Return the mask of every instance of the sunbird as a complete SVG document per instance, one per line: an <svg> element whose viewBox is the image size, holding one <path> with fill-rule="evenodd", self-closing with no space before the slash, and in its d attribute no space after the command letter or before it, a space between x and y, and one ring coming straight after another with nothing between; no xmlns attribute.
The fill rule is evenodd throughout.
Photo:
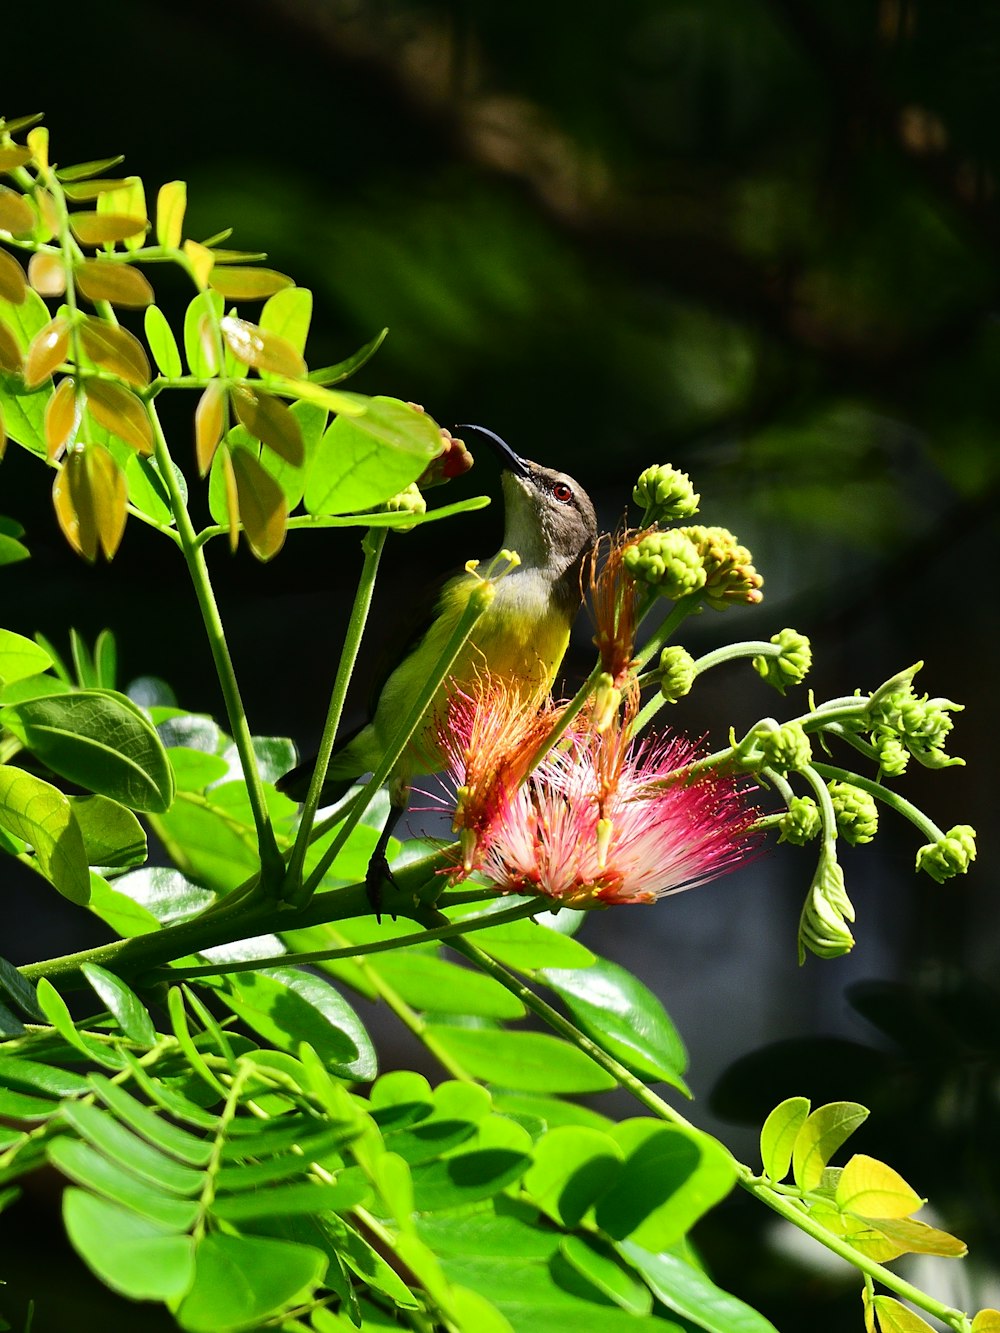
<svg viewBox="0 0 1000 1333"><path fill-rule="evenodd" d="M381 879L391 879L386 857L389 839L408 802L413 777L438 771L444 766L437 737L452 692L473 687L478 673L486 670L526 700L551 686L569 643L571 626L582 600L581 566L597 540L596 515L590 498L575 478L520 457L497 435L483 427L466 425L455 430L474 430L485 438L501 462L506 521L501 550L516 552L521 562L496 581L494 599L478 621L427 709L410 742L391 771L389 780L390 812L369 865L366 882L373 907L379 912ZM415 636L378 691L370 721L348 737L332 754L323 789L324 802L338 800L357 777L377 767L421 687L425 684L453 632L479 576L467 570L447 580L435 602L429 624ZM304 799L314 764L306 762L281 778L279 788L294 799Z"/></svg>

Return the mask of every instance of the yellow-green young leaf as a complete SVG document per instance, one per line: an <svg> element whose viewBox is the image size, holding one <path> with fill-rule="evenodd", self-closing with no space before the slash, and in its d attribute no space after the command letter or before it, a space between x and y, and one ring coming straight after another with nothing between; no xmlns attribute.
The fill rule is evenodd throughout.
<svg viewBox="0 0 1000 1333"><path fill-rule="evenodd" d="M144 218L128 215L92 212L86 213L80 212L70 214L69 219L72 232L81 245L92 246L121 242L136 236L144 236L147 225ZM103 195L99 203L110 196Z"/></svg>
<svg viewBox="0 0 1000 1333"><path fill-rule="evenodd" d="M261 561L267 561L277 554L284 542L288 516L285 496L277 482L266 473L255 455L242 447L232 451L232 461L238 498L239 514L248 543L254 555Z"/></svg>
<svg viewBox="0 0 1000 1333"><path fill-rule="evenodd" d="M809 1114L810 1104L806 1097L790 1097L771 1110L765 1121L760 1134L760 1151L765 1174L774 1182L782 1181L787 1174L791 1163L793 1147L798 1134Z"/></svg>
<svg viewBox="0 0 1000 1333"><path fill-rule="evenodd" d="M265 268L226 266L216 262L210 274L209 285L230 300L262 300L285 288L293 286L293 279L277 271Z"/></svg>
<svg viewBox="0 0 1000 1333"><path fill-rule="evenodd" d="M298 420L284 403L269 394L241 386L233 386L231 393L232 402L237 418L250 435L264 443L292 466L301 466L304 459L303 437Z"/></svg>
<svg viewBox="0 0 1000 1333"><path fill-rule="evenodd" d="M156 235L158 243L166 249L177 249L181 245L184 215L186 208L186 183L182 181L173 181L163 185L158 192L156 212Z"/></svg>
<svg viewBox="0 0 1000 1333"><path fill-rule="evenodd" d="M74 270L77 289L91 302L107 301L114 306L132 309L145 309L154 299L154 291L146 277L137 268L107 260L85 260Z"/></svg>
<svg viewBox="0 0 1000 1333"><path fill-rule="evenodd" d="M208 286L209 276L215 263L215 256L210 249L194 241L188 240L183 243L183 251L190 264L192 273L197 286L202 291Z"/></svg>
<svg viewBox="0 0 1000 1333"><path fill-rule="evenodd" d="M91 160L86 162L58 168L55 174L61 182L82 180L97 175L118 165L124 161L124 155L118 155L103 159Z"/></svg>
<svg viewBox="0 0 1000 1333"><path fill-rule="evenodd" d="M962 1240L944 1231L912 1218L893 1219L858 1217L858 1221L884 1237L897 1248L897 1254L908 1253L919 1253L937 1255L944 1257L961 1257L967 1253L967 1246Z"/></svg>
<svg viewBox="0 0 1000 1333"><path fill-rule="evenodd" d="M99 424L144 456L151 456L154 451L153 430L144 404L131 390L109 381L92 379L87 384L88 405L91 413Z"/></svg>
<svg viewBox="0 0 1000 1333"><path fill-rule="evenodd" d="M793 1176L800 1190L812 1190L821 1183L824 1170L833 1154L869 1115L867 1108L853 1102L837 1102L820 1107L809 1116L798 1133L793 1150Z"/></svg>
<svg viewBox="0 0 1000 1333"><path fill-rule="evenodd" d="M62 295L66 288L66 274L61 258L57 255L39 251L32 255L28 265L28 277L31 287L42 296L57 297Z"/></svg>
<svg viewBox="0 0 1000 1333"><path fill-rule="evenodd" d="M268 332L251 323L228 315L220 321L220 328L224 339L236 358L242 363L259 370L269 371L295 379L304 377L307 372L307 367L300 353L282 337Z"/></svg>
<svg viewBox="0 0 1000 1333"><path fill-rule="evenodd" d="M240 517L239 508L239 497L234 469L230 450L226 447L218 455L223 478L225 507L228 520L230 551L235 554L238 546Z"/></svg>
<svg viewBox="0 0 1000 1333"><path fill-rule="evenodd" d="M7 629L0 629L0 681L7 684L36 675L45 671L52 665L52 658L46 650L32 640Z"/></svg>
<svg viewBox="0 0 1000 1333"><path fill-rule="evenodd" d="M146 233L149 227L143 182L139 176L128 176L119 188L100 194L97 200L97 210L99 215L126 217L141 220L142 226L123 238L126 249L133 250L140 248L144 242Z"/></svg>
<svg viewBox="0 0 1000 1333"><path fill-rule="evenodd" d="M28 349L24 370L25 385L29 388L35 388L51 375L55 369L65 361L69 348L70 326L68 320L62 317L57 317L44 326L34 337Z"/></svg>
<svg viewBox="0 0 1000 1333"><path fill-rule="evenodd" d="M33 231L36 221L36 214L30 203L19 193L7 186L0 184L0 230L18 236Z"/></svg>
<svg viewBox="0 0 1000 1333"><path fill-rule="evenodd" d="M840 1175L835 1194L835 1202L842 1208L869 1218L906 1218L921 1207L924 1202L898 1173L880 1161L863 1154L856 1154L848 1162Z"/></svg>
<svg viewBox="0 0 1000 1333"><path fill-rule="evenodd" d="M910 1309L891 1297L876 1295L872 1302L881 1333L934 1333L932 1326Z"/></svg>
<svg viewBox="0 0 1000 1333"><path fill-rule="evenodd" d="M182 374L183 368L177 343L169 323L160 309L154 305L150 305L145 312L144 323L145 334L155 361L162 375L168 378L176 378Z"/></svg>
<svg viewBox="0 0 1000 1333"><path fill-rule="evenodd" d="M9 374L19 374L23 368L23 361L20 347L14 334L2 320L0 320L0 371Z"/></svg>
<svg viewBox="0 0 1000 1333"><path fill-rule="evenodd" d="M972 1322L972 1333L1000 1333L1000 1311L990 1308L984 1308L975 1315Z"/></svg>
<svg viewBox="0 0 1000 1333"><path fill-rule="evenodd" d="M49 241L59 234L61 226L61 215L53 197L50 192L42 188L37 188L34 195L34 200L40 216L40 222L35 232L36 238L43 241Z"/></svg>
<svg viewBox="0 0 1000 1333"><path fill-rule="evenodd" d="M210 467L225 427L225 388L221 381L214 380L209 383L199 399L195 414L195 430L196 456L200 475L205 477Z"/></svg>
<svg viewBox="0 0 1000 1333"><path fill-rule="evenodd" d="M0 146L0 173L9 173L24 165L31 160L31 149L21 145L12 143Z"/></svg>
<svg viewBox="0 0 1000 1333"><path fill-rule="evenodd" d="M95 200L103 194L126 189L128 184L127 180L111 178L105 178L81 182L63 184L63 191L67 198L77 202L89 202Z"/></svg>
<svg viewBox="0 0 1000 1333"><path fill-rule="evenodd" d="M50 461L55 460L69 444L74 442L81 415L74 378L69 376L62 379L47 404L44 417L44 429L47 456Z"/></svg>
<svg viewBox="0 0 1000 1333"><path fill-rule="evenodd" d="M95 364L139 388L147 388L150 378L150 367L145 351L137 338L124 328L101 320L87 317L80 325L80 334L84 349Z"/></svg>
<svg viewBox="0 0 1000 1333"><path fill-rule="evenodd" d="M86 904L90 894L90 878L82 835L67 798L54 787L31 774L8 765L0 765L0 827L32 846L40 871L63 896L78 904Z"/></svg>
<svg viewBox="0 0 1000 1333"><path fill-rule="evenodd" d="M0 410L0 461L2 461L6 450L7 438L7 433L2 410ZM0 563L6 563L6 561L0 560Z"/></svg>
<svg viewBox="0 0 1000 1333"><path fill-rule="evenodd" d="M351 417L360 417L366 413L371 399L349 391L333 390L321 386L310 381L301 379L296 381L284 380L272 382L271 387L300 401L308 402L342 416Z"/></svg>
<svg viewBox="0 0 1000 1333"><path fill-rule="evenodd" d="M220 294L209 290L201 292L192 299L185 313L183 331L184 348L190 373L199 378L209 378L219 373L222 355L216 328L224 309L224 301Z"/></svg>
<svg viewBox="0 0 1000 1333"><path fill-rule="evenodd" d="M280 336L293 346L298 353L304 354L313 306L313 295L308 289L300 287L287 287L269 297L262 310L259 323L263 330Z"/></svg>
<svg viewBox="0 0 1000 1333"><path fill-rule="evenodd" d="M73 549L90 562L95 561L99 548L110 561L120 544L127 516L127 489L124 475L109 452L101 446L92 444L85 447L77 446L69 452L53 484L53 500L60 527Z"/></svg>
<svg viewBox="0 0 1000 1333"><path fill-rule="evenodd" d="M26 138L27 145L31 152L36 164L43 172L49 169L49 130L43 125L38 125L30 130Z"/></svg>
<svg viewBox="0 0 1000 1333"><path fill-rule="evenodd" d="M0 298L19 306L24 300L28 289L24 272L20 265L7 251L0 249Z"/></svg>

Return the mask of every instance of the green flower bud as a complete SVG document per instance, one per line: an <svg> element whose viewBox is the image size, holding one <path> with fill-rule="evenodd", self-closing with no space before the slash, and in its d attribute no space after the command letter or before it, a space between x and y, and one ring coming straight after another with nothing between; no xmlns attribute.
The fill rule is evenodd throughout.
<svg viewBox="0 0 1000 1333"><path fill-rule="evenodd" d="M660 659L660 692L669 703L674 703L690 692L696 676L694 659L687 650L679 646L669 646L663 649Z"/></svg>
<svg viewBox="0 0 1000 1333"><path fill-rule="evenodd" d="M644 523L667 523L693 516L698 510L700 497L695 491L688 475L670 465L653 465L642 472L633 491L633 498L636 504L645 510Z"/></svg>
<svg viewBox="0 0 1000 1333"><path fill-rule="evenodd" d="M623 556L624 565L632 576L655 587L666 597L675 601L702 588L706 577L698 551L694 544L679 530L649 533L639 541L626 547Z"/></svg>
<svg viewBox="0 0 1000 1333"><path fill-rule="evenodd" d="M816 802L811 796L792 797L786 813L779 823L779 842L787 842L794 845L803 845L818 835L822 827L822 819Z"/></svg>
<svg viewBox="0 0 1000 1333"><path fill-rule="evenodd" d="M411 483L404 490L389 498L381 508L386 512L419 515L426 513L426 502L416 483ZM400 523L394 530L402 532L412 529L414 523Z"/></svg>
<svg viewBox="0 0 1000 1333"><path fill-rule="evenodd" d="M823 959L843 956L853 948L854 938L846 922L855 920L854 910L846 891L842 869L831 851L825 845L804 904L799 925L798 960L801 966L807 949Z"/></svg>
<svg viewBox="0 0 1000 1333"><path fill-rule="evenodd" d="M899 776L904 773L909 761L910 753L894 733L887 728L879 728L871 735L871 742L877 754L882 773L891 777Z"/></svg>
<svg viewBox="0 0 1000 1333"><path fill-rule="evenodd" d="M872 695L868 708L873 744L879 752L887 736L894 737L905 750L924 766L934 769L963 764L962 758L947 755L944 748L954 724L948 713L962 710L962 706L947 699L916 695L912 687L913 678L922 664L918 663L887 682ZM883 761L882 766L885 772L891 771Z"/></svg>
<svg viewBox="0 0 1000 1333"><path fill-rule="evenodd" d="M779 647L780 651L777 655L763 655L752 658L753 667L764 680L783 694L788 686L801 683L810 668L812 659L810 639L792 628L786 628L771 636L770 642Z"/></svg>
<svg viewBox="0 0 1000 1333"><path fill-rule="evenodd" d="M811 759L811 747L809 738L800 724L792 722L776 727L759 728L754 733L764 764L780 772L805 769Z"/></svg>
<svg viewBox="0 0 1000 1333"><path fill-rule="evenodd" d="M754 568L749 550L741 545L727 528L692 526L678 530L686 535L698 550L705 574L705 599L712 608L721 611L734 604L754 604L761 601L763 579Z"/></svg>
<svg viewBox="0 0 1000 1333"><path fill-rule="evenodd" d="M929 874L938 884L958 874L965 874L976 855L975 829L967 825L958 825L949 830L947 834L937 842L922 846L916 854L916 868Z"/></svg>
<svg viewBox="0 0 1000 1333"><path fill-rule="evenodd" d="M878 811L876 801L870 793L852 784L835 780L828 783L839 833L850 845L857 845L872 841L878 829Z"/></svg>

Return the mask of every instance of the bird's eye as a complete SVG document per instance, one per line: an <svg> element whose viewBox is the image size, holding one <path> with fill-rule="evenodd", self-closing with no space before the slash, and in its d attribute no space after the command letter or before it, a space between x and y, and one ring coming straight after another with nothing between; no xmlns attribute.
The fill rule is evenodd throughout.
<svg viewBox="0 0 1000 1333"><path fill-rule="evenodd" d="M552 492L555 499L562 503L569 503L573 495L572 488L567 484L563 482L558 482L553 485Z"/></svg>

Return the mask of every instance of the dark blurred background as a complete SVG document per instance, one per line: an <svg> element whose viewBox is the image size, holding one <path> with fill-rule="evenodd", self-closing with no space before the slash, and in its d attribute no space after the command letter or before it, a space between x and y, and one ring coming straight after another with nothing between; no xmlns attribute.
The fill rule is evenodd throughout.
<svg viewBox="0 0 1000 1333"><path fill-rule="evenodd" d="M755 1126L782 1096L863 1100L874 1116L852 1143L893 1163L973 1247L973 1258L917 1275L957 1304L998 1304L1000 1015L991 749L997 741L991 678L998 645L996 543L1000 241L1000 8L986 0L637 0L621 5L513 0L270 0L52 4L5 24L0 114L45 111L61 164L122 152L148 192L179 176L189 182L188 235L201 239L232 223L236 247L257 250L316 293L310 364L337 362L388 325L389 339L350 387L420 401L442 425L473 419L498 431L521 453L574 473L594 495L605 528L617 526L640 468L666 460L689 470L703 498L703 521L727 524L751 550L767 584L761 608L687 622L684 640L696 653L734 636L765 638L787 623L812 635L817 698L868 688L922 657L918 689L967 703L950 746L969 766L907 775L902 789L944 827L970 821L982 835L974 872L942 887L911 873L919 835L888 817L876 846L845 855L859 943L846 959L795 966L795 925L815 852L782 847L727 880L649 908L603 914L585 925L583 939L631 966L662 996L692 1049L693 1117L750 1157ZM117 631L124 679L151 672L168 678L186 708L222 709L191 593L173 548L133 523L113 567L89 569L67 552L53 519L45 470L16 448L0 469L0 510L25 524L32 561L0 571L3 625L26 633ZM215 548L212 566L254 730L315 742L360 557L356 534L296 533L269 567ZM858 1326L858 1282L787 1246L756 1205L732 1200L697 1233L718 1280L764 1310L784 1333ZM424 581L499 544L498 508L389 540L369 651ZM0 1308L20 1329L28 1294L39 1299L35 1333L170 1325L109 1300L69 1260L58 1288L30 1248L16 1253ZM745 665L714 672L669 721L717 739L762 715L791 716L805 699L779 700ZM10 897L1 953L18 961L101 937L49 894L44 941L38 938L36 893ZM497 490L496 466L487 455L440 499ZM6 1216L5 1256L31 1223L54 1226L46 1200ZM189 292L157 269L157 293L168 312L181 311ZM589 667L589 629L583 623L567 669L571 687ZM191 459L189 402L170 423L177 458ZM414 1055L388 1045L388 1065Z"/></svg>

